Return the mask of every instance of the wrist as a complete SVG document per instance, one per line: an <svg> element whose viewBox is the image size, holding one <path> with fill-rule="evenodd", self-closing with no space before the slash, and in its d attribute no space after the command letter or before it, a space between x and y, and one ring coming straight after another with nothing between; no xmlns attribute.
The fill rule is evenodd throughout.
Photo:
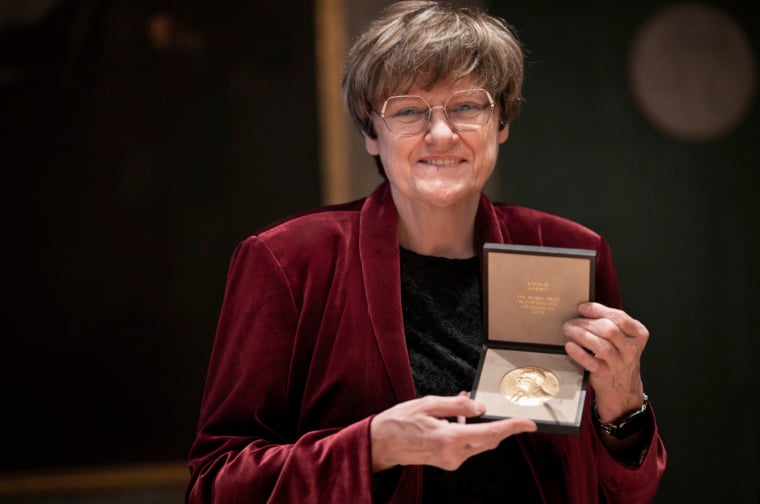
<svg viewBox="0 0 760 504"><path fill-rule="evenodd" d="M595 390L593 404L596 410L597 415L601 422L606 423L615 423L638 410L646 403L646 395L641 388L638 392L621 393L613 391L608 393L601 393Z"/></svg>
<svg viewBox="0 0 760 504"><path fill-rule="evenodd" d="M624 439L639 431L645 424L649 414L648 397L644 392L642 395L642 403L637 409L631 410L624 414L609 422L602 421L595 401L592 406L592 417L596 427L599 432L618 439Z"/></svg>
<svg viewBox="0 0 760 504"><path fill-rule="evenodd" d="M388 447L387 436L383 435L382 418L378 419L380 415L376 415L370 422L370 444L372 471L374 473L386 470L396 465L390 461L390 456L388 452Z"/></svg>

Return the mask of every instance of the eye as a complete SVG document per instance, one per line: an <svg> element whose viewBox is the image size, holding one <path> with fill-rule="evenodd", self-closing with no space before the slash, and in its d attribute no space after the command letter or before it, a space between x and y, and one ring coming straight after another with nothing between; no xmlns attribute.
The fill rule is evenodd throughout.
<svg viewBox="0 0 760 504"><path fill-rule="evenodd" d="M415 119L427 115L427 108L411 107L405 107L399 109L392 112L392 117L402 119Z"/></svg>
<svg viewBox="0 0 760 504"><path fill-rule="evenodd" d="M462 102L456 103L449 107L449 112L455 114L459 113L478 112L484 109L484 105L480 103L472 101L466 101Z"/></svg>

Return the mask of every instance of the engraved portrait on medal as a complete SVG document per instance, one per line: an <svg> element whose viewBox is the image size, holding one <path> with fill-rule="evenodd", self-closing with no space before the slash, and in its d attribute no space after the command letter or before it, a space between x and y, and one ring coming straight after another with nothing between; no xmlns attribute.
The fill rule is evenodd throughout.
<svg viewBox="0 0 760 504"><path fill-rule="evenodd" d="M514 369L505 374L500 383L500 390L503 396L510 401L523 406L537 406L556 396L560 387L559 381L555 374L546 369L533 366L527 366Z"/></svg>

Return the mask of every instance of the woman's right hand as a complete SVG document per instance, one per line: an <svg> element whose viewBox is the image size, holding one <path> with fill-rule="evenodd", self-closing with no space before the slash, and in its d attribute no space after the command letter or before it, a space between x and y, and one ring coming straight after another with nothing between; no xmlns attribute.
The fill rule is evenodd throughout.
<svg viewBox="0 0 760 504"><path fill-rule="evenodd" d="M469 457L494 448L504 439L518 433L536 431L536 424L529 419L517 418L470 424L451 422L446 418L476 417L485 413L485 406L463 395L449 397L428 396L400 403L376 415L372 420L370 428L371 436L373 471L381 471L397 465L429 465L448 470L455 470Z"/></svg>

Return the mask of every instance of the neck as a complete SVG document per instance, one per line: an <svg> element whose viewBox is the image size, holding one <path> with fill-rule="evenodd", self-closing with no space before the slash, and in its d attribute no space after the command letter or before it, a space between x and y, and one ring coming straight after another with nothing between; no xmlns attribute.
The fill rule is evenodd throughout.
<svg viewBox="0 0 760 504"><path fill-rule="evenodd" d="M397 205L399 218L398 227L398 236L399 244L405 248L419 254L457 259L475 257L474 224L478 206L479 198L459 204L455 207L438 208L434 207L423 207L412 204L402 205Z"/></svg>

